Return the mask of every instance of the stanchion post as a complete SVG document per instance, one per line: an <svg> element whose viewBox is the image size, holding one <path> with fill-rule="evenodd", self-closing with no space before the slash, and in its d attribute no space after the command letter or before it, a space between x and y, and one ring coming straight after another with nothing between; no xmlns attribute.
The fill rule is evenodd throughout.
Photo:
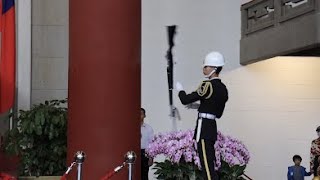
<svg viewBox="0 0 320 180"><path fill-rule="evenodd" d="M77 180L81 180L82 178L82 165L84 161L86 156L84 152L82 151L78 151L75 155L75 162L76 162L78 166L77 167Z"/></svg>
<svg viewBox="0 0 320 180"><path fill-rule="evenodd" d="M126 153L125 157L125 161L128 165L128 180L132 180L133 172L133 166L135 162L136 158L136 155L134 151L130 151Z"/></svg>

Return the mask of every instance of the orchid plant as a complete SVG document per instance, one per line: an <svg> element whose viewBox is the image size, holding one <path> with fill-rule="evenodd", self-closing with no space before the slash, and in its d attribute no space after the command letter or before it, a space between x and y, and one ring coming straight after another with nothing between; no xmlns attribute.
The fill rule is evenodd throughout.
<svg viewBox="0 0 320 180"><path fill-rule="evenodd" d="M160 155L164 155L166 159L164 162L157 162L154 168L158 179L202 179L200 171L201 171L201 164L196 149L196 143L193 138L194 132L193 130L189 130L185 131L180 131L165 133L160 133L154 136L146 151L149 157L154 158ZM218 137L215 144L216 156L215 169L219 171L221 180L228 179L232 180L241 179L241 176L244 172L246 166L249 162L250 158L249 151L243 143L235 138L223 135L221 132L218 132Z"/></svg>

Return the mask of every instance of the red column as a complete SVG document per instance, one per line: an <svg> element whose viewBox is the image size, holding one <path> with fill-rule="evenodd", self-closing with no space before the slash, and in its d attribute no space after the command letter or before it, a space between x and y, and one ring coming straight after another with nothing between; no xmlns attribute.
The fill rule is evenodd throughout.
<svg viewBox="0 0 320 180"><path fill-rule="evenodd" d="M123 162L125 153L130 150L135 151L140 157L140 103L141 41L141 0L69 0L70 15L69 19L70 27L69 32L70 40L69 44L70 48L69 53L70 57L69 64L69 102L68 139L68 164L73 158L74 153L78 150L83 150L87 155L83 168L83 180L97 180L104 176L107 171L112 169L116 166ZM111 179L117 179L122 180L127 178L127 167ZM135 166L135 179L140 180L140 159Z"/></svg>

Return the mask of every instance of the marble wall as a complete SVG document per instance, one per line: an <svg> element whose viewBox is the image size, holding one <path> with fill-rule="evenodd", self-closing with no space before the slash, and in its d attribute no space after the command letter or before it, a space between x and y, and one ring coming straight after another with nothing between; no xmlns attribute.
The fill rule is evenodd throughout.
<svg viewBox="0 0 320 180"><path fill-rule="evenodd" d="M62 99L67 97L68 83L68 23L69 25L68 16L69 11L68 6L68 0L32 0L32 87L31 102L32 104L41 102L48 99Z"/></svg>

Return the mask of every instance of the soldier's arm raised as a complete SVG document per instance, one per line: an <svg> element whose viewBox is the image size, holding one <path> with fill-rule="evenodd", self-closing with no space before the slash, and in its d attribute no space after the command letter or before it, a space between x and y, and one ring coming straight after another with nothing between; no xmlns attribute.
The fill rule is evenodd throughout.
<svg viewBox="0 0 320 180"><path fill-rule="evenodd" d="M180 91L179 93L179 97L182 104L185 105L195 102L203 98L206 99L210 98L212 96L213 92L213 88L211 83L207 81L203 81L205 82L202 82L197 90L187 95L185 91Z"/></svg>

